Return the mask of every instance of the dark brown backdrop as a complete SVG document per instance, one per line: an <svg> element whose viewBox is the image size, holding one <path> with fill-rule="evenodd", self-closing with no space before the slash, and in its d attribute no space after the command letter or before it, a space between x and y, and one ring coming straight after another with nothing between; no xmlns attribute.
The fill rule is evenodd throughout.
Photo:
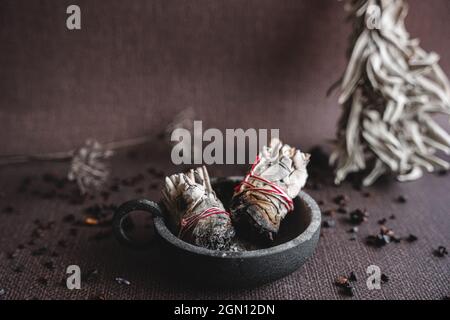
<svg viewBox="0 0 450 320"><path fill-rule="evenodd" d="M230 128L281 128L281 136L292 143L309 146L333 136L335 122L339 112L335 96L326 99L325 91L340 75L344 68L349 25L345 24L342 4L336 1L260 0L196 0L70 1L33 0L29 1L0 0L0 154L65 149L79 144L88 137L95 137L101 141L157 133L172 119L175 113L186 107L193 107L207 127ZM412 35L420 37L424 48L441 53L443 69L450 73L450 2L446 0L416 1L410 1L411 9L407 25ZM82 9L82 31L68 31L65 26L67 5L77 3Z"/></svg>

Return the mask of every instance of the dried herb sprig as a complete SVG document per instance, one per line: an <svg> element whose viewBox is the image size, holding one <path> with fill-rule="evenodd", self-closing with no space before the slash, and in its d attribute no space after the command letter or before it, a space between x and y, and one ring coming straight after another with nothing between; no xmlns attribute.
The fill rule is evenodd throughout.
<svg viewBox="0 0 450 320"><path fill-rule="evenodd" d="M142 136L144 137L133 138L110 142L102 145L97 141L93 139L88 139L82 147L75 149L66 151L51 153L23 155L0 156L0 166L5 165L17 164L38 161L61 161L65 162L70 161L70 165L68 173L68 179L76 182L82 194L91 193L101 188L107 180L110 172L107 160L118 150L124 148L133 147L150 142L152 138L151 136Z"/></svg>
<svg viewBox="0 0 450 320"><path fill-rule="evenodd" d="M436 156L436 151L450 152L450 135L431 118L435 114L450 115L450 87L448 79L438 64L439 56L435 53L428 53L419 47L419 40L410 38L405 28L405 18L407 14L407 3L403 0L348 0L346 7L354 24L354 32L351 46L352 50L347 68L340 82L341 86L339 102L344 109L338 124L337 145L329 160L336 166L335 183L338 184L346 178L349 173L368 169L372 170L363 181L363 185L370 185L380 176L386 173L394 173L399 181L406 181L421 178L424 169L430 172L438 168L446 170L450 168L449 163Z"/></svg>

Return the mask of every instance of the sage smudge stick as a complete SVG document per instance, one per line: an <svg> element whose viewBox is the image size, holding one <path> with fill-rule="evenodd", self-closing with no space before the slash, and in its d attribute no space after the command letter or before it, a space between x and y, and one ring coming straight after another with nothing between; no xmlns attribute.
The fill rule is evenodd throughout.
<svg viewBox="0 0 450 320"><path fill-rule="evenodd" d="M165 178L165 186L162 191L163 195L163 202L167 210L172 225L179 238L192 244L214 250L228 250L235 233L229 214L225 209L222 203L218 198L212 188L208 172L205 167L200 167L185 173L175 174Z"/></svg>
<svg viewBox="0 0 450 320"><path fill-rule="evenodd" d="M436 114L450 115L450 83L438 64L439 56L435 53L428 53L419 47L419 40L410 38L405 26L405 18L407 14L407 3L403 0L348 0L346 6L354 26L349 63L340 83L340 91L339 104L344 108L338 124L337 140L336 147L330 158L330 163L336 166L335 183L340 184L349 173L370 170L362 185L369 186L382 175L388 173L394 173L399 181L408 181L420 178L425 170L430 172L438 168L449 170L450 164L436 155L439 150L447 154L450 150L450 135L431 117Z"/></svg>
<svg viewBox="0 0 450 320"><path fill-rule="evenodd" d="M288 145L283 143L278 139L272 139L269 147L265 146L257 158L250 171L236 189L232 200L231 209L233 222L243 230L257 235L261 235L263 239L273 240L276 233L278 232L281 222L289 212L293 210L293 199L297 196L301 189L305 185L308 175L306 169L310 155L303 153Z"/></svg>

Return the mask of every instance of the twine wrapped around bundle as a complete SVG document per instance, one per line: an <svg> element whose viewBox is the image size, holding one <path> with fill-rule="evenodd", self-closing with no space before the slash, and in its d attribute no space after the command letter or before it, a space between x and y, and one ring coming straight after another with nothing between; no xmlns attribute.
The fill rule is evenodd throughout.
<svg viewBox="0 0 450 320"><path fill-rule="evenodd" d="M432 119L432 115L439 114L450 115L450 86L447 78L438 64L439 56L434 53L428 53L419 47L419 40L410 38L405 28L405 18L407 14L407 3L403 0L347 0L347 7L354 22L354 32L351 56L346 70L341 81L341 94L338 101L344 108L338 126L336 148L330 158L330 162L336 166L335 184L339 184L350 173L369 169L370 173L363 181L363 185L370 185L380 176L386 173L394 173L401 182L421 178L424 169L430 172L438 168L449 170L449 163L436 156L436 151L450 152L450 135Z"/></svg>
<svg viewBox="0 0 450 320"><path fill-rule="evenodd" d="M214 192L211 185L209 175L205 167L200 167L195 170L191 170L186 173L175 174L165 179L165 187L162 191L163 195L163 202L167 209L169 216L174 227L178 233L178 237L192 244L214 250L227 250L235 233L229 214L225 210L223 205Z"/></svg>
<svg viewBox="0 0 450 320"><path fill-rule="evenodd" d="M272 139L269 147L265 146L257 158L250 171L243 180L236 188L233 196L231 208L233 222L238 226L245 228L270 240L273 240L273 234L277 233L280 227L280 223L288 213L293 210L293 199L297 196L301 189L306 184L307 174L306 167L309 161L309 154L305 154L286 144L283 145L281 141L277 139Z"/></svg>

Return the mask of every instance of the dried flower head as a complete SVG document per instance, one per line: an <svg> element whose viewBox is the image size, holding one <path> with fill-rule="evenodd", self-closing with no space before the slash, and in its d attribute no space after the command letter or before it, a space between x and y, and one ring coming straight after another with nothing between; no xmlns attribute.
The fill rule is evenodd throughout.
<svg viewBox="0 0 450 320"><path fill-rule="evenodd" d="M107 180L109 175L109 169L106 160L113 155L113 151L105 148L98 142L92 139L88 139L84 146L74 151L68 175L68 179L71 181L76 181L81 193L84 194L98 190L102 187Z"/></svg>

